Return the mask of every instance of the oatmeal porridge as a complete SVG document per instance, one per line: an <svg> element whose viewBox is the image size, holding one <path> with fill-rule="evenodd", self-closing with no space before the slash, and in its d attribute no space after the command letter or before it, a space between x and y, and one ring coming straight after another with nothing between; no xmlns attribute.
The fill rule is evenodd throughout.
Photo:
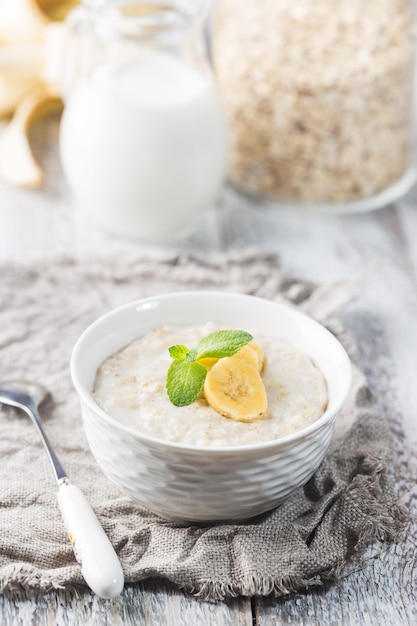
<svg viewBox="0 0 417 626"><path fill-rule="evenodd" d="M94 386L94 396L97 403L106 413L123 424L140 432L163 440L202 447L224 447L256 444L279 438L304 428L318 419L325 411L328 401L327 382L309 357L280 338L251 331L264 356L262 376L268 400L268 410L262 418L251 422L240 422L220 415L207 402L203 396L188 406L177 407L172 404L167 395L166 384L167 371L172 361L168 351L171 346L181 344L193 347L204 337L221 328L210 323L188 327L166 326L157 329L134 341L105 360L98 369Z"/></svg>

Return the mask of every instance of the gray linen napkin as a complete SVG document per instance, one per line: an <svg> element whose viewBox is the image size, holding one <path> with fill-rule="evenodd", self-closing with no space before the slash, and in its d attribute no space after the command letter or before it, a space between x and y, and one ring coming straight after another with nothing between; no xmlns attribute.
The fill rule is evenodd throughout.
<svg viewBox="0 0 417 626"><path fill-rule="evenodd" d="M334 442L321 467L307 485L277 509L248 522L201 527L167 522L134 504L107 482L90 454L82 428L78 400L69 376L69 359L74 342L87 325L109 309L147 295L196 288L238 291L289 302L320 320L341 338L352 355L354 349L336 316L352 296L351 288L345 285L319 286L288 277L281 269L275 256L248 250L203 259L177 253L157 261L131 257L117 260L96 259L81 263L68 259L31 267L8 266L1 269L0 344L0 380L16 378L40 381L51 390L53 398L42 409L47 433L70 476L85 492L119 555L128 583L156 576L168 579L185 590L215 598L239 595L284 594L335 577L373 540L396 540L406 517L397 502L388 472L392 462L391 435L387 424L373 407L365 378L355 367L352 394L338 421ZM30 420L17 410L0 407L0 591L13 597L60 588L72 591L84 582L74 560L56 504L56 486L45 455Z"/></svg>

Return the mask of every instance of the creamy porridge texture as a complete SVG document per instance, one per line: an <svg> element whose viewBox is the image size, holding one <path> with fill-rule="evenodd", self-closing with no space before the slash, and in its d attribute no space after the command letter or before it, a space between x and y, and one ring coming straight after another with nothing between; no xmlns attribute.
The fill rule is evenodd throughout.
<svg viewBox="0 0 417 626"><path fill-rule="evenodd" d="M248 423L238 422L220 415L210 407L203 397L192 404L184 407L176 407L169 400L165 387L167 372L172 360L168 351L169 347L176 344L195 346L199 340L221 327L208 323L200 326L185 327L163 326L138 339L104 361L97 372L94 388L94 397L99 406L108 414L122 423L145 434L169 441L204 447L221 447L247 445L268 441L290 434L307 426L317 420L325 411L328 400L327 386L324 377L307 356L278 337L271 336L249 330L264 352L265 363L262 375L268 398L268 409L264 418Z"/></svg>

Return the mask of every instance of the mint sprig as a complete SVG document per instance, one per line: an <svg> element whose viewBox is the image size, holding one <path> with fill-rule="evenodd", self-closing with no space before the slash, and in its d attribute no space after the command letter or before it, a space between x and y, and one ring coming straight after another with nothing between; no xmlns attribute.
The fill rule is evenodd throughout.
<svg viewBox="0 0 417 626"><path fill-rule="evenodd" d="M253 339L252 335L244 331L236 330L220 330L210 334L200 340L195 349L191 350L183 345L176 345L169 348L170 355L173 359L168 371L166 385L168 396L171 402L176 406L186 406L194 402L202 391L207 373L206 367L197 361L207 358L221 358L233 355Z"/></svg>

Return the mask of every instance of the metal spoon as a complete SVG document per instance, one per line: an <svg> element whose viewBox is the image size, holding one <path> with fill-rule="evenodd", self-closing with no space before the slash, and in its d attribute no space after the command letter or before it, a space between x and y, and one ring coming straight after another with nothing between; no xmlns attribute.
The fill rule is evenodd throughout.
<svg viewBox="0 0 417 626"><path fill-rule="evenodd" d="M64 522L76 559L80 566L85 581L96 594L104 598L113 598L120 594L123 588L124 580L122 569L117 556L111 544L91 507L82 492L77 486L72 484L50 444L43 429L38 411L38 407L48 395L48 391L41 385L22 381L11 381L0 384L0 402L9 405L20 408L28 414L39 433L51 463L58 485L58 502Z"/></svg>

